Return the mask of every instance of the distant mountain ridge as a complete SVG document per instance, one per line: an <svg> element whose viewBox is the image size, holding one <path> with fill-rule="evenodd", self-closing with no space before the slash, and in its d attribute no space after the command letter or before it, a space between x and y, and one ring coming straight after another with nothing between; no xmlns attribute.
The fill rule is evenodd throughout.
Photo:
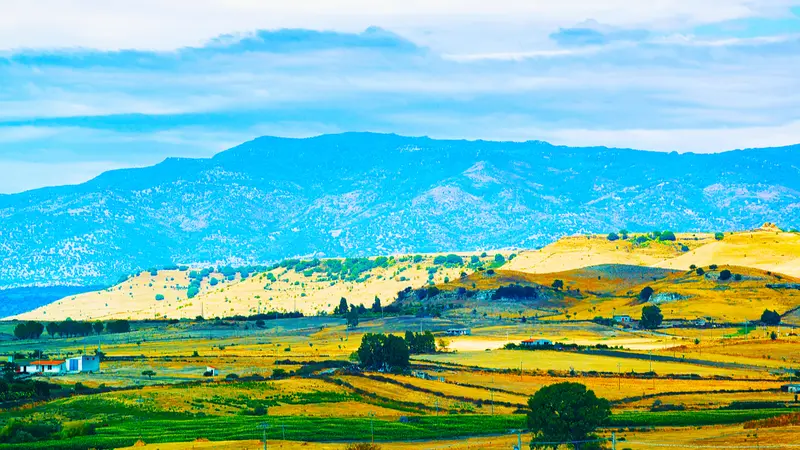
<svg viewBox="0 0 800 450"><path fill-rule="evenodd" d="M369 133L349 133L304 139L261 137L206 159L168 159L152 167L111 171L80 185L47 188L0 197L0 287L49 284L107 284L136 269L179 263L267 262L297 255L346 256L509 247L537 247L566 234L607 231L612 229L741 230L769 221L789 227L800 220L800 146L746 150L712 154L674 154L623 149L559 147L540 141L523 142L456 141Z"/></svg>

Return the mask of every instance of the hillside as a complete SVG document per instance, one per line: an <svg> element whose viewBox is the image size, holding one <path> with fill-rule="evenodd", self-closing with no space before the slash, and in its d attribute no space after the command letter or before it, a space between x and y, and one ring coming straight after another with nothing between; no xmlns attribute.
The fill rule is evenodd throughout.
<svg viewBox="0 0 800 450"><path fill-rule="evenodd" d="M265 264L292 256L343 257L498 248L536 248L566 235L616 229L743 230L769 219L790 226L800 219L800 154L797 147L735 151L718 154L671 154L620 149L560 147L537 141L525 142L450 141L364 133L350 133L305 139L259 138L206 159L169 159L152 167L113 171L80 185L49 188L0 197L0 287L71 284L109 285L126 273L169 264ZM538 260L533 256L515 269L560 271L579 267L565 262ZM670 257L656 252L630 264L651 264ZM588 257L581 265L624 262Z"/></svg>
<svg viewBox="0 0 800 450"><path fill-rule="evenodd" d="M330 313L341 297L369 308L377 295L385 306L396 300L400 290L420 288L432 282L446 295L432 302L442 305L458 304L465 308L495 306L491 311L502 312L486 295L454 298L450 293L458 290L490 293L503 286L518 284L537 288L536 298L516 302L524 309L547 311L551 318L589 318L619 314L639 315L643 304L637 300L638 293L648 285L656 291L652 301L659 304L667 318L711 317L728 322L757 318L765 308L784 313L800 305L800 278L797 274L800 234L770 231L727 233L721 241L709 234L677 233L675 241L663 241L636 234L612 242L605 236L576 236L564 238L537 251L460 253L449 263L445 254L425 254L359 259L287 260L267 270L252 267L243 273L218 267L199 280L197 296L189 297L190 276L199 269L144 271L106 290L70 296L16 317L41 320L131 318L184 318L247 315L268 311L301 311L306 314ZM719 280L719 273L726 268L732 272L731 280ZM694 265L703 269L702 275L688 268ZM564 285L558 289L552 288L557 279Z"/></svg>
<svg viewBox="0 0 800 450"><path fill-rule="evenodd" d="M148 271L142 272L108 289L66 297L56 302L14 317L20 319L47 320L62 320L69 318L76 320L121 318L140 319L212 317L249 315L271 311L289 312L300 311L306 314L330 313L344 296L350 304L361 304L370 309L377 295L385 306L392 303L398 292L408 287L420 287L431 281L439 283L460 277L462 272L472 272L468 263L472 255L480 259L483 264L491 265L494 254L484 257L462 253L463 263L436 264L432 254L383 258L387 261L384 267L375 267L358 274L358 279L343 279L330 276L329 270L298 270L298 266L273 268L266 271L252 273L243 278L241 272L231 277L214 270L201 280L199 294L189 299L190 270L158 270L155 275ZM320 260L320 268L333 261L338 263L342 260Z"/></svg>

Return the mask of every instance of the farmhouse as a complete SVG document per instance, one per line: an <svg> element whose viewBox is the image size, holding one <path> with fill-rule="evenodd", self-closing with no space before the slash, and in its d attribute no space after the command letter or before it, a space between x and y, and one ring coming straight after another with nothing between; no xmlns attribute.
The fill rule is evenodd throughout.
<svg viewBox="0 0 800 450"><path fill-rule="evenodd" d="M522 341L521 345L525 347L534 347L553 346L553 342L549 340L545 339L530 339Z"/></svg>
<svg viewBox="0 0 800 450"><path fill-rule="evenodd" d="M205 376L210 376L214 377L219 375L219 373L218 369L212 366L208 366L207 365L205 374L208 374Z"/></svg>
<svg viewBox="0 0 800 450"><path fill-rule="evenodd" d="M25 368L24 373L29 373L33 374L37 373L58 375L56 374L62 374L66 372L66 367L65 360L38 360L29 362Z"/></svg>
<svg viewBox="0 0 800 450"><path fill-rule="evenodd" d="M794 393L800 393L800 384L789 384L785 385L781 385L781 391L785 392Z"/></svg>
<svg viewBox="0 0 800 450"><path fill-rule="evenodd" d="M628 315L615 315L614 317L613 315L613 320L618 323L630 323L632 322L632 318Z"/></svg>
<svg viewBox="0 0 800 450"><path fill-rule="evenodd" d="M446 330L446 334L452 336L456 336L471 335L471 330L467 328L453 328Z"/></svg>
<svg viewBox="0 0 800 450"><path fill-rule="evenodd" d="M72 373L79 373L84 372L92 373L100 370L100 357L98 356L80 355L82 356L73 357L66 359L66 371Z"/></svg>

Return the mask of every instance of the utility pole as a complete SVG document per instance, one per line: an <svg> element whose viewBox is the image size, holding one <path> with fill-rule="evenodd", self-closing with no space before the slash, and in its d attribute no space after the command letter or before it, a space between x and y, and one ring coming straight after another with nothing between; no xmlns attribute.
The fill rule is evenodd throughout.
<svg viewBox="0 0 800 450"><path fill-rule="evenodd" d="M369 414L370 418L371 438L371 442L374 443L374 425L373 420L375 415L374 412L370 412Z"/></svg>
<svg viewBox="0 0 800 450"><path fill-rule="evenodd" d="M262 430L263 432L263 450L267 450L268 446L267 441L267 430L269 426L270 425L265 422L263 422L258 425L258 428Z"/></svg>

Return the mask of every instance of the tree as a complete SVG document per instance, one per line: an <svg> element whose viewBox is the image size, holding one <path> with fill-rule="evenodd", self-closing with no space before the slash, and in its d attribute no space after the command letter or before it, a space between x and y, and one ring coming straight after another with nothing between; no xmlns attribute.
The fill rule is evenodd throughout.
<svg viewBox="0 0 800 450"><path fill-rule="evenodd" d="M704 269L700 267L696 269L696 272L698 276L703 276L705 273Z"/></svg>
<svg viewBox="0 0 800 450"><path fill-rule="evenodd" d="M501 254L496 254L494 258L495 263L499 265L501 265L505 263L505 257Z"/></svg>
<svg viewBox="0 0 800 450"><path fill-rule="evenodd" d="M146 376L150 379L152 379L152 377L156 375L156 374L157 373L152 370L148 369L141 372L142 376Z"/></svg>
<svg viewBox="0 0 800 450"><path fill-rule="evenodd" d="M373 304L371 308L372 312L375 313L379 313L382 311L382 307L380 298L377 296L375 296Z"/></svg>
<svg viewBox="0 0 800 450"><path fill-rule="evenodd" d="M59 324L56 322L50 322L46 325L46 329L48 333L51 337L54 337L59 331Z"/></svg>
<svg viewBox="0 0 800 450"><path fill-rule="evenodd" d="M106 326L106 331L109 333L125 333L130 332L130 324L128 320L122 319L118 319L120 320L116 320L109 322Z"/></svg>
<svg viewBox="0 0 800 450"><path fill-rule="evenodd" d="M647 305L642 308L642 315L640 323L641 328L650 329L654 329L659 327L663 320L663 316L660 309L657 305Z"/></svg>
<svg viewBox="0 0 800 450"><path fill-rule="evenodd" d="M557 279L553 281L552 286L555 290L559 290L563 288L564 287L564 283L563 280Z"/></svg>
<svg viewBox="0 0 800 450"><path fill-rule="evenodd" d="M716 232L714 236L717 241L720 241L724 239L724 233L720 232Z"/></svg>
<svg viewBox="0 0 800 450"><path fill-rule="evenodd" d="M342 297L341 297L339 305L334 309L334 315L344 315L348 313L349 309L348 304L346 298Z"/></svg>
<svg viewBox="0 0 800 450"><path fill-rule="evenodd" d="M638 296L639 300L643 303L649 301L654 292L653 288L649 286L647 286L641 290Z"/></svg>
<svg viewBox="0 0 800 450"><path fill-rule="evenodd" d="M104 322L96 321L93 325L93 329L96 334L101 334L105 327L103 323Z"/></svg>
<svg viewBox="0 0 800 450"><path fill-rule="evenodd" d="M761 316L761 322L766 325L779 325L781 321L781 316L777 311L773 311L765 309Z"/></svg>
<svg viewBox="0 0 800 450"><path fill-rule="evenodd" d="M659 237L660 241L674 241L677 239L676 238L675 234L671 231L663 231Z"/></svg>
<svg viewBox="0 0 800 450"><path fill-rule="evenodd" d="M158 301L163 301L165 298L163 294L156 294L155 296L155 300Z"/></svg>
<svg viewBox="0 0 800 450"><path fill-rule="evenodd" d="M433 261L433 264L438 265L446 264L447 260L446 256L442 255L439 255L435 257Z"/></svg>
<svg viewBox="0 0 800 450"><path fill-rule="evenodd" d="M379 334L367 333L362 336L362 341L356 354L361 365L365 368L373 370L401 370L407 368L409 363L409 350L405 339L398 336Z"/></svg>
<svg viewBox="0 0 800 450"><path fill-rule="evenodd" d="M28 322L19 323L14 329L14 335L19 339L38 339L44 331L44 326L40 323L32 321L26 321Z"/></svg>
<svg viewBox="0 0 800 450"><path fill-rule="evenodd" d="M773 330L770 334L770 339L774 341L775 340L777 340L778 336L776 332L774 331Z"/></svg>
<svg viewBox="0 0 800 450"><path fill-rule="evenodd" d="M593 391L578 383L565 382L542 387L528 402L527 423L529 429L534 433L534 438L531 443L531 448L551 447L555 449L558 445L548 444L537 444L549 442L582 441L589 440L595 429L605 424L610 416L610 403L605 399L597 397ZM581 444L574 444L575 449L581 449Z"/></svg>
<svg viewBox="0 0 800 450"><path fill-rule="evenodd" d="M619 235L616 233L612 232L607 235L607 240L610 241L616 241L620 239Z"/></svg>
<svg viewBox="0 0 800 450"><path fill-rule="evenodd" d="M629 231L626 229L622 229L619 231L619 235L622 240L626 240L628 239Z"/></svg>
<svg viewBox="0 0 800 450"><path fill-rule="evenodd" d="M729 280L732 276L731 270L725 269L719 273L719 280L724 281Z"/></svg>
<svg viewBox="0 0 800 450"><path fill-rule="evenodd" d="M348 328L355 328L358 326L359 322L359 313L358 309L354 307L348 312L346 317L347 323Z"/></svg>

